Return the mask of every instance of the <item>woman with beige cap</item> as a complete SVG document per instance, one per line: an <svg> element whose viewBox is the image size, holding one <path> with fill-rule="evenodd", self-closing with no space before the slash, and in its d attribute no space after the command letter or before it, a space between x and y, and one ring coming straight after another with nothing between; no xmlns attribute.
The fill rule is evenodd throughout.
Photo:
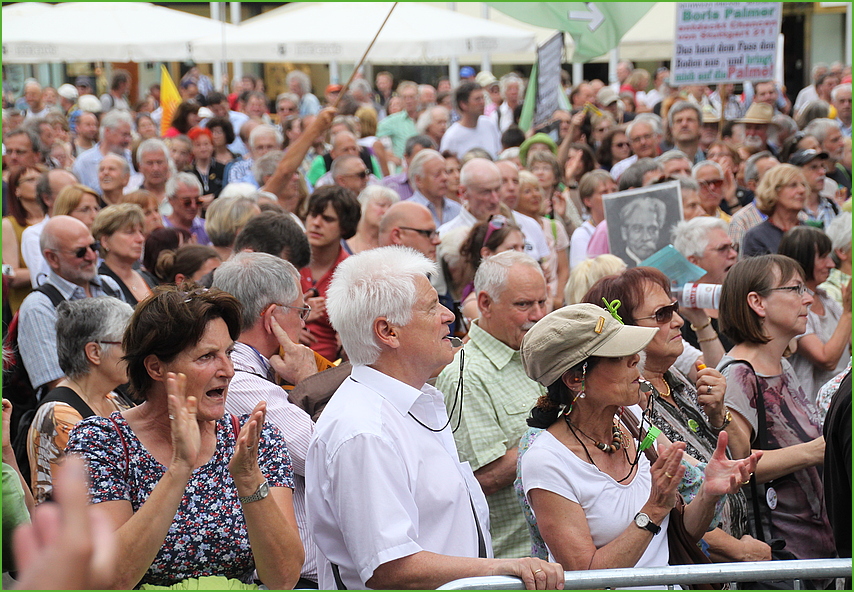
<svg viewBox="0 0 854 592"><path fill-rule="evenodd" d="M640 444L630 435L629 426L637 427L638 404L648 391L638 367L641 352L657 334L654 328L624 325L607 311L593 304L569 305L546 316L527 333L520 352L528 376L546 386L549 392L539 400L528 423L532 427L543 429L520 460L521 483L550 556L567 570L665 566L670 562L667 527L688 465L683 462L684 442L658 447L658 458L653 462L638 450ZM761 452L739 461L726 460L727 435L722 435L692 501L684 506L683 521L689 535L698 540L706 532L715 512L715 505L722 495L736 491L742 482L748 481ZM642 416L640 434L643 439L648 422Z"/></svg>

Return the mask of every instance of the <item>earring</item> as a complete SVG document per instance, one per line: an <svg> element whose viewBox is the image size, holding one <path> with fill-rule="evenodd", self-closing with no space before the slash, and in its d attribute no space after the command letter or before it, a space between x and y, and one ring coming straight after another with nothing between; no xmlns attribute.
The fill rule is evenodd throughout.
<svg viewBox="0 0 854 592"><path fill-rule="evenodd" d="M582 399L586 398L585 388L586 376L587 367L588 363L585 361L582 368L582 376L581 389L577 397L578 398Z"/></svg>

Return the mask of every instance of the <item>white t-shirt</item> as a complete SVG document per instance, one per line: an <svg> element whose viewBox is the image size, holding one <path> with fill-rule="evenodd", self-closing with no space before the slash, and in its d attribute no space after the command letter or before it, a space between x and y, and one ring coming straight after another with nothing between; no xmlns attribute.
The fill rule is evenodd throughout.
<svg viewBox="0 0 854 592"><path fill-rule="evenodd" d="M512 213L515 221L522 231L525 244L525 253L529 255L538 262L543 260L549 256L549 249L545 234L539 223L535 219L515 211Z"/></svg>
<svg viewBox="0 0 854 592"><path fill-rule="evenodd" d="M487 151L494 160L501 151L500 134L496 125L491 119L485 116L479 116L476 129L465 127L459 122L452 124L448 129L442 139L440 151L450 150L455 153L461 158L467 152L473 148L481 148Z"/></svg>
<svg viewBox="0 0 854 592"><path fill-rule="evenodd" d="M536 439L521 459L521 478L526 497L533 488L552 492L580 505L586 517L592 540L596 548L601 548L615 539L629 527L637 528L634 524L634 518L648 500L651 489L650 464L644 453L640 455L637 471L629 484L620 484L591 464L580 459L549 432L545 430ZM635 567L662 567L668 565L669 557L667 533L669 514L661 524L662 530L654 536ZM554 561L553 553L549 550L550 560Z"/></svg>
<svg viewBox="0 0 854 592"><path fill-rule="evenodd" d="M569 260L570 271L587 258L587 248L595 228L589 220L585 222L573 232L570 243Z"/></svg>

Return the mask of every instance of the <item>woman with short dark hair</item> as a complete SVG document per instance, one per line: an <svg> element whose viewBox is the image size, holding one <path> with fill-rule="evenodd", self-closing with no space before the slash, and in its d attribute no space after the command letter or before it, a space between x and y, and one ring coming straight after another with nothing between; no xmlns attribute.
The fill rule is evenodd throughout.
<svg viewBox="0 0 854 592"><path fill-rule="evenodd" d="M797 350L789 359L805 393L811 401L815 403L819 388L845 369L849 361L848 346L851 341L852 318L851 297L851 280L842 290L843 301L841 306L818 287L827 280L835 264L831 256L832 246L831 240L823 231L807 226L798 226L783 234L778 253L798 262L805 274L805 285L813 294L813 303L809 310L806 331L797 338Z"/></svg>
<svg viewBox="0 0 854 592"><path fill-rule="evenodd" d="M123 339L131 390L139 405L126 412L84 420L72 431L66 452L83 455L88 464L92 504L115 528L117 567L116 589L130 589L141 585L233 588L242 583L251 586L255 574L268 588L292 588L298 580L304 553L297 529L292 502L293 474L286 443L277 428L264 422L267 403L259 401L252 413L238 418L225 412L228 385L235 372L229 356L240 331L241 311L239 302L227 293L186 284L180 288L164 286L138 305ZM188 581L204 577L221 580L215 584Z"/></svg>

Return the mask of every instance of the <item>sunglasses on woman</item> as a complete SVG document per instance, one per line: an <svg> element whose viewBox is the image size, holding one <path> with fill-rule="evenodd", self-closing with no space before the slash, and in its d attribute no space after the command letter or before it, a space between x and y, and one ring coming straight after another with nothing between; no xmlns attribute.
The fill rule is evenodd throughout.
<svg viewBox="0 0 854 592"><path fill-rule="evenodd" d="M671 304L657 309L653 315L638 318L635 320L655 319L656 324L663 324L671 322L674 313L678 313L679 305L678 301L675 301Z"/></svg>

